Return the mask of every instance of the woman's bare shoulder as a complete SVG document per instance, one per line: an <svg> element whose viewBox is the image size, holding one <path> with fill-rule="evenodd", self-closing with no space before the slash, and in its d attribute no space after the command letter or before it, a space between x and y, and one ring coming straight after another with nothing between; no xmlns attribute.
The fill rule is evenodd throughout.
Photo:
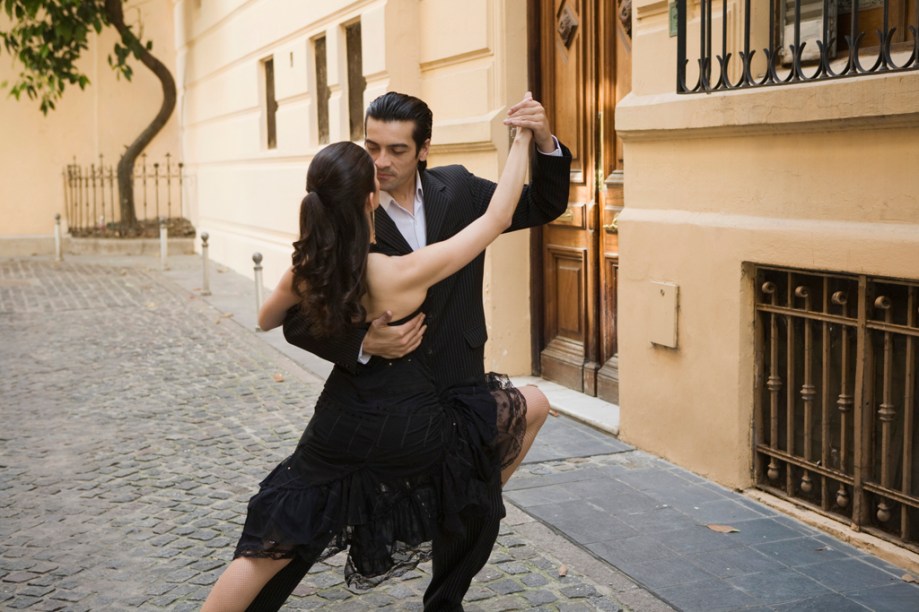
<svg viewBox="0 0 919 612"><path fill-rule="evenodd" d="M381 280L381 276L392 269L394 258L380 253L369 253L367 260L367 268L366 268L368 284L371 285L376 281Z"/></svg>
<svg viewBox="0 0 919 612"><path fill-rule="evenodd" d="M426 288L406 286L404 270L405 261L407 256L389 256L377 253L372 253L368 256L366 273L368 292L365 303L368 313L368 320L374 319L383 312L388 311L401 316L410 313L420 305L426 293Z"/></svg>
<svg viewBox="0 0 919 612"><path fill-rule="evenodd" d="M377 300L387 294L388 278L391 284L394 275L395 265L395 258L379 253L370 253L367 258L366 277L369 297L373 300Z"/></svg>

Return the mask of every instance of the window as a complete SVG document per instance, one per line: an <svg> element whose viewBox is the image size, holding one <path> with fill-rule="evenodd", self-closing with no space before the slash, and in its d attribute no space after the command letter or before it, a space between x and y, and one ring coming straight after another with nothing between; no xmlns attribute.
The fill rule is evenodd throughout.
<svg viewBox="0 0 919 612"><path fill-rule="evenodd" d="M366 81L362 73L362 56L361 23L357 22L345 27L347 70L350 137L352 141L363 140L363 119L364 111L363 96L366 85Z"/></svg>
<svg viewBox="0 0 919 612"><path fill-rule="evenodd" d="M756 272L756 317L755 468L756 486L917 551L919 544L919 454L912 450L919 447L919 358L919 281L763 267Z"/></svg>
<svg viewBox="0 0 919 612"><path fill-rule="evenodd" d="M267 149L273 149L277 148L277 137L276 116L278 105L275 96L275 86L273 58L268 58L262 61L264 74L265 92L266 143Z"/></svg>
<svg viewBox="0 0 919 612"><path fill-rule="evenodd" d="M318 144L329 144L329 110L328 106L330 95L328 84L327 53L326 37L322 36L314 40L314 51L316 82L316 103L318 123Z"/></svg>

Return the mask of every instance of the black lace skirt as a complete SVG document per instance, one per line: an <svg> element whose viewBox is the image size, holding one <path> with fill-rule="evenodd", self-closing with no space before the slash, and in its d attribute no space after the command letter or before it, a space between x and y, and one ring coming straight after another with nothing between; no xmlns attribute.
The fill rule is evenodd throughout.
<svg viewBox="0 0 919 612"><path fill-rule="evenodd" d="M312 418L295 452L281 463L261 483L259 492L250 499L245 525L234 555L280 559L301 556L313 563L348 549L344 578L350 589L360 591L402 574L430 558L430 544L436 531L460 532L463 528L462 516L488 512L488 493L500 484L500 470L513 462L520 450L526 424L526 405L521 393L502 375L488 374L486 388L475 386L453 388L439 398L422 389L405 393L399 402L355 400L346 402L341 395L322 393Z"/></svg>

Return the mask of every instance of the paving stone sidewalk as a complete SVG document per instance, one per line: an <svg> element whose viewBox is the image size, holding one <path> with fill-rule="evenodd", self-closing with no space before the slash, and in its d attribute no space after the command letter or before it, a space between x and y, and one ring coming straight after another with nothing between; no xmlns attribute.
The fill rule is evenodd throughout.
<svg viewBox="0 0 919 612"><path fill-rule="evenodd" d="M32 258L0 261L0 476L0 609L61 610L197 609L229 558L244 516L246 502L263 476L295 446L323 382L206 303L141 266L112 266L72 259L62 263ZM665 610L670 608L621 574L511 505L493 556L469 591L467 610ZM340 555L314 567L286 608L293 610L417 610L430 573L424 564L409 576L357 598L343 587ZM559 576L559 566L567 566L567 576Z"/></svg>

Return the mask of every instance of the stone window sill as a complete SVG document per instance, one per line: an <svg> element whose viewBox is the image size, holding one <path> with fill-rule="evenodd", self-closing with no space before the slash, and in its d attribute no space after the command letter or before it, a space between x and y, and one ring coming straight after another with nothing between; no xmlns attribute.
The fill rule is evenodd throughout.
<svg viewBox="0 0 919 612"><path fill-rule="evenodd" d="M901 73L870 75L828 81L705 94L679 95L675 93L640 95L631 92L616 107L616 132L625 141L646 141L766 133L790 133L908 127L919 127L919 71Z"/></svg>

